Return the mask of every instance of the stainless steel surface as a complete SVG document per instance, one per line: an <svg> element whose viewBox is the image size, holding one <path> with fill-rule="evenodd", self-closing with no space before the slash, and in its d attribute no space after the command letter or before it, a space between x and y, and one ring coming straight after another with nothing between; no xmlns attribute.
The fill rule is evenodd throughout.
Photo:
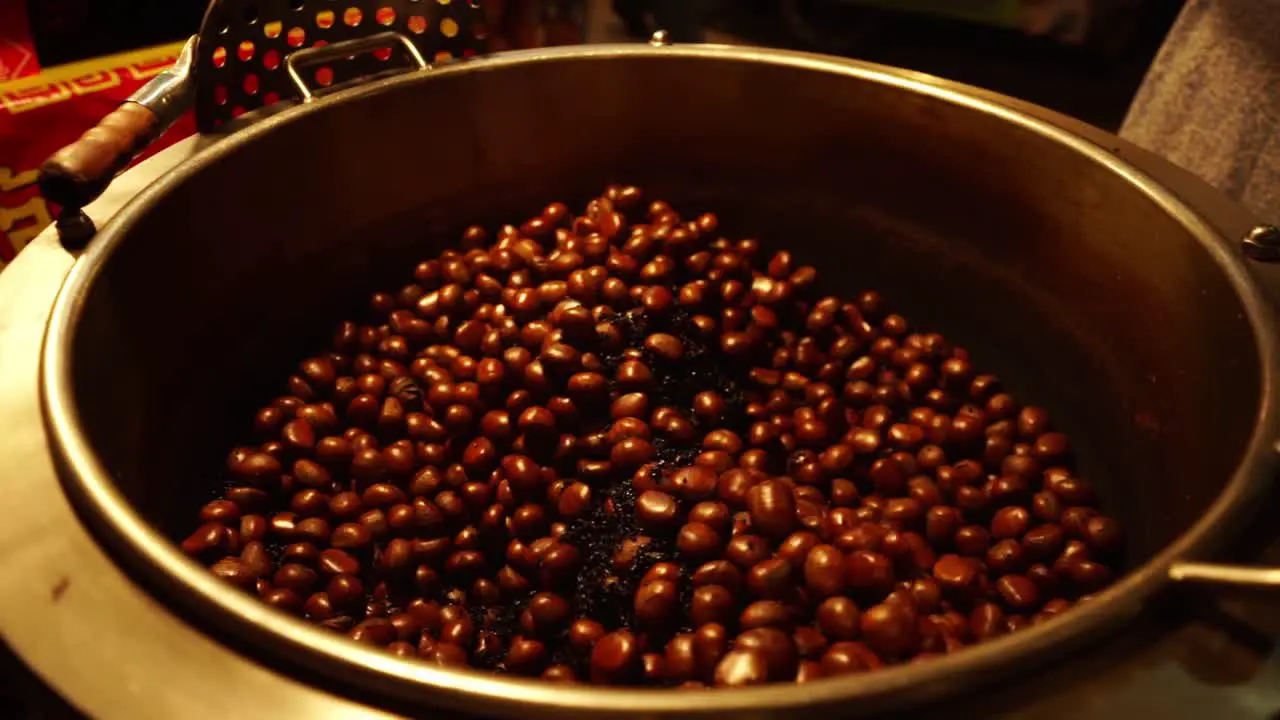
<svg viewBox="0 0 1280 720"><path fill-rule="evenodd" d="M1263 262L1280 262L1280 228L1268 225L1256 225L1242 240L1242 250L1251 259Z"/></svg>
<svg viewBox="0 0 1280 720"><path fill-rule="evenodd" d="M288 55L285 61L289 76L298 91L299 97L305 102L313 101L314 93L299 73L299 68L343 58L349 54L369 52L399 45L410 59L417 70L424 70L429 66L416 46L403 34L395 32L388 32L361 38L337 42L330 45L299 50Z"/></svg>
<svg viewBox="0 0 1280 720"><path fill-rule="evenodd" d="M964 689L1118 627L1141 610L1175 558L1212 551L1242 521L1275 465L1273 318L1228 241L1247 219L1159 186L1114 154L1128 148L1095 134L1093 143L1059 125L907 73L801 55L713 48L604 48L523 53L385 81L273 117L224 143L141 194L76 270L56 309L45 361L48 418L74 500L121 561L183 611L292 667L300 665L341 683L470 711L563 717L590 714L777 714L799 707L864 712ZM663 196L697 202L833 267L847 268L835 279L841 286L874 280L925 321L980 349L1015 385L1062 409L1110 503L1133 527L1135 573L1064 620L934 662L799 688L780 687L725 694L564 689L409 665L324 634L228 590L177 553L157 528L173 528L182 508L169 477L192 477L178 465L214 449L191 447L192 429L207 426L208 399L226 394L232 378L261 376L269 328L292 327L342 299L306 291L369 280L396 257L427 250L403 245L407 227L433 232L481 215L500 217L555 190L559 197L616 177L644 182ZM465 109L443 129L487 141L427 147L404 142L440 100ZM262 186L250 168L306 149L331 175L297 170L285 185ZM552 97L565 114L554 123L510 124L500 110ZM368 116L380 117L379 132L344 138L361 162L345 162L323 138ZM980 274L980 297L951 303L957 267ZM1084 382L1114 391L1102 406L1068 389ZM301 211L325 194L343 199L319 214ZM214 297L224 300L217 317L192 317ZM556 92L567 84L602 88L596 95ZM885 272L909 263L921 272L911 279ZM1114 350L1106 338L1130 337L1138 347ZM170 370L200 367L199 384ZM1212 389L1180 378L1223 377ZM156 281L144 289L125 280L140 273ZM308 287L277 280L303 275L313 270ZM1136 238L1159 238L1160 252L1153 254ZM460 170L447 178L430 170L442 166ZM126 423L113 408L136 407ZM181 308L155 297L183 297ZM998 323L982 309L1002 308ZM1023 353L1048 360L1038 369ZM1195 352L1210 341L1220 353ZM1033 335L1041 347L1020 349Z"/></svg>
<svg viewBox="0 0 1280 720"><path fill-rule="evenodd" d="M1171 579L1178 582L1233 586L1275 590L1280 589L1280 568L1258 567L1195 562L1177 563L1170 567L1169 574Z"/></svg>
<svg viewBox="0 0 1280 720"><path fill-rule="evenodd" d="M202 22L197 60L197 127L205 133L248 111L285 99L297 98L295 84L286 74L284 57L302 48L322 47L387 31L397 31L408 37L423 57L431 61L468 57L483 51L486 32L479 3L471 0L352 0L339 4L326 0L212 0ZM332 72L336 85L355 78L377 74L386 69L384 61L367 56L348 60L339 56L325 72Z"/></svg>

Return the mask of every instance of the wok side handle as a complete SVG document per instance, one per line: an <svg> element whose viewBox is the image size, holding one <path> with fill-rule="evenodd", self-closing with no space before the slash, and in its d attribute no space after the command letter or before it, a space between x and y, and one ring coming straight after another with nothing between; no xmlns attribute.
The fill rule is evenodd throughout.
<svg viewBox="0 0 1280 720"><path fill-rule="evenodd" d="M60 238L68 250L82 249L97 231L82 209L100 196L115 178L135 157L174 123L190 105L194 96L192 73L196 41L194 37L188 40L174 65L154 78L75 141L57 151L42 164L40 171L40 189L46 199L63 207L57 225Z"/></svg>
<svg viewBox="0 0 1280 720"><path fill-rule="evenodd" d="M1173 563L1168 570L1169 579L1181 585L1205 585L1220 586L1245 590L1280 592L1280 569L1262 566L1249 566L1185 561Z"/></svg>
<svg viewBox="0 0 1280 720"><path fill-rule="evenodd" d="M146 106L127 100L70 144L58 150L41 165L41 189L47 198L67 208L81 208L96 199L116 172L130 160L134 154L151 140L159 123L159 117Z"/></svg>

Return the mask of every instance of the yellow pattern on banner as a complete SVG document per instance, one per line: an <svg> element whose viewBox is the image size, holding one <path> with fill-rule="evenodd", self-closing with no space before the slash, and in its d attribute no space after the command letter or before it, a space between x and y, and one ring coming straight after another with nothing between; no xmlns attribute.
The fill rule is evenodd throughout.
<svg viewBox="0 0 1280 720"><path fill-rule="evenodd" d="M128 68L134 77L139 79L154 76L170 65L180 52L185 41L154 46L122 53L42 69L40 74L6 82L0 82L0 93L17 93L73 81L78 79L102 74L102 67Z"/></svg>

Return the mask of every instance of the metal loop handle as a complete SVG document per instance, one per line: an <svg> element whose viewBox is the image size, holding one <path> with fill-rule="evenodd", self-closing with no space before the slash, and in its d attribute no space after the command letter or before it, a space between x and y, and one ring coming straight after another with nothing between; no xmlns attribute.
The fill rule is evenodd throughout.
<svg viewBox="0 0 1280 720"><path fill-rule="evenodd" d="M1179 583L1200 584L1235 587L1245 589L1264 590L1273 592L1280 591L1280 568L1273 568L1265 566L1247 566L1186 561L1174 563L1169 569L1169 579Z"/></svg>
<svg viewBox="0 0 1280 720"><path fill-rule="evenodd" d="M360 53L381 49L398 42L413 61L418 71L430 67L418 49L409 38L399 32L389 31L365 37L337 42L326 46L301 49L289 54L285 60L286 70L304 102L311 102L316 96L298 72L298 67L332 61Z"/></svg>

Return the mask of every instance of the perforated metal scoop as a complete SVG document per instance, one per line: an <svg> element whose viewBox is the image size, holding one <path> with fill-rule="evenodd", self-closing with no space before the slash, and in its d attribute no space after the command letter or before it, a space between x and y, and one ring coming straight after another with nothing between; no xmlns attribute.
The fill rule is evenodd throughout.
<svg viewBox="0 0 1280 720"><path fill-rule="evenodd" d="M284 57L301 48L322 47L391 31L401 33L427 62L438 62L479 53L485 33L478 1L459 0L214 0L205 14L195 55L195 102L197 125L201 131L208 131L239 114L285 98L296 98L299 94L286 71ZM309 86L322 88L403 66L405 58L397 60L389 47L387 52L339 57L300 76Z"/></svg>
<svg viewBox="0 0 1280 720"><path fill-rule="evenodd" d="M199 34L189 40L174 67L160 74L73 143L55 153L42 165L41 186L44 197L62 207L57 226L63 243L70 248L82 248L97 231L81 209L98 197L131 160L194 104L198 130L208 132L244 113L284 100L310 100L319 92L357 79L479 54L487 34L478 0L213 0L206 12Z"/></svg>

